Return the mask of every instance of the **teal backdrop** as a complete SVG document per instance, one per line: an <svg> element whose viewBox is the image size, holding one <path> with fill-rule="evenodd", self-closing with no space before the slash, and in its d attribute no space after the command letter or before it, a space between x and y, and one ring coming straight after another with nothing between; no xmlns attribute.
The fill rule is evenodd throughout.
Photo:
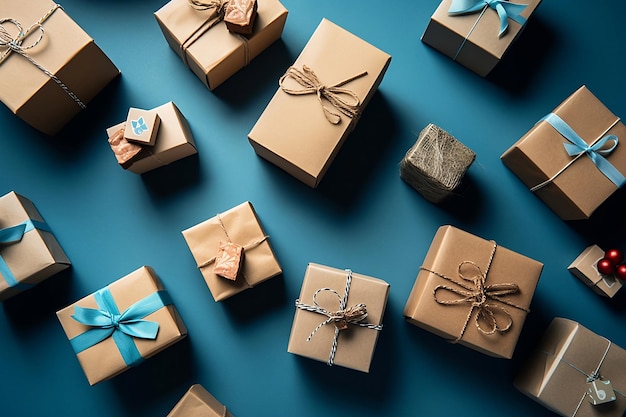
<svg viewBox="0 0 626 417"><path fill-rule="evenodd" d="M0 110L0 195L13 190L31 199L52 228L72 262L72 267L33 289L3 303L0 313L0 416L124 417L165 416L193 383L200 383L239 417L454 416L549 416L553 414L516 390L511 381L553 317L570 318L626 348L626 298L623 291L611 300L602 298L569 273L566 266L590 244L625 249L624 192L617 192L589 221L563 222L500 162L500 155L536 122L584 83L617 115L626 115L624 39L626 4L621 2L543 1L515 46L491 75L483 79L419 41L438 0L382 2L371 0L283 0L290 13L281 39L211 93L168 46L153 15L165 0L65 0L62 4L69 15L92 36L123 73L55 138L39 134L2 106ZM319 187L312 190L255 154L246 136L276 90L278 79L294 60L324 16L393 56L379 89ZM449 223L546 264L512 360L496 359L447 341L405 322L401 313L437 227ZM188 338L113 379L90 388L54 312L144 265L153 266L169 291L189 331ZM309 261L385 279L391 286L384 322L369 375L288 354L287 343L304 272ZM254 205L285 273L224 302L214 303L180 232L248 199ZM125 119L129 107L151 108L173 100L188 119L197 144L198 155L141 176L120 169L108 145L104 129ZM444 205L432 205L399 178L398 164L427 123L439 124L478 154L465 179L461 195Z"/></svg>

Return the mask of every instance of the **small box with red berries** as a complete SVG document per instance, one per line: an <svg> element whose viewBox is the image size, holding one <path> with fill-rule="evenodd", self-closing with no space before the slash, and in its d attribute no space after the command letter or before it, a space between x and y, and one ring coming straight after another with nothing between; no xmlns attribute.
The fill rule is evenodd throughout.
<svg viewBox="0 0 626 417"><path fill-rule="evenodd" d="M569 265L568 270L590 287L597 293L603 296L611 298L621 289L623 280L626 280L626 263L624 263L624 256L621 250L612 248L605 251L597 245L593 245L588 247Z"/></svg>

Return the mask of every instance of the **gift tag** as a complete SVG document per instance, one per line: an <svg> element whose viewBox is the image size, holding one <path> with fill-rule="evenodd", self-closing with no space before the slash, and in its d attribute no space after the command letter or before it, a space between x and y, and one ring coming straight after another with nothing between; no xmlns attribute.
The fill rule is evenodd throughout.
<svg viewBox="0 0 626 417"><path fill-rule="evenodd" d="M134 108L130 108L126 123L126 127L124 135L127 140L131 142L135 142L144 145L153 146L156 140L157 133L160 125L160 118L156 112L157 111L148 111Z"/></svg>
<svg viewBox="0 0 626 417"><path fill-rule="evenodd" d="M223 242L219 241L218 252L216 256L214 269L213 272L217 275L234 281L237 277L242 258L243 250L242 246L232 242Z"/></svg>
<svg viewBox="0 0 626 417"><path fill-rule="evenodd" d="M597 405L615 401L616 397L610 381L599 380L595 380L588 383L588 388L589 400L593 405Z"/></svg>

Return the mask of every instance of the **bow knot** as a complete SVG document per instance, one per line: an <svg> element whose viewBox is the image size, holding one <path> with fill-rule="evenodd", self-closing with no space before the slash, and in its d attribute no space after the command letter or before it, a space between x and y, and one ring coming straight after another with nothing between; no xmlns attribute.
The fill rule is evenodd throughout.
<svg viewBox="0 0 626 417"><path fill-rule="evenodd" d="M210 0L206 1L200 0L188 0L189 3L194 9L202 11L207 10L214 10L219 15L224 15L227 6L230 0Z"/></svg>
<svg viewBox="0 0 626 417"><path fill-rule="evenodd" d="M508 21L510 19L522 25L526 24L526 19L520 13L528 6L525 4L517 4L502 0L453 0L448 12L451 15L461 15L481 12L481 16L488 7L496 11L500 20L500 29L497 37L501 37L506 33L509 24Z"/></svg>

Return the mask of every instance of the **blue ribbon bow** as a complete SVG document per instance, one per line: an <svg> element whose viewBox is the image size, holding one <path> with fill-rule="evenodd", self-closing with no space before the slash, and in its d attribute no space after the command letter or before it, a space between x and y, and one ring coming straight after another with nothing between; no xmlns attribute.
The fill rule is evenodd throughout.
<svg viewBox="0 0 626 417"><path fill-rule="evenodd" d="M43 231L51 232L46 223L30 219L14 226L0 229L0 245L7 245L20 242L25 234L26 233L36 229ZM5 260L0 255L0 273L4 278L10 287L15 287L24 290L32 287L34 285L18 282Z"/></svg>
<svg viewBox="0 0 626 417"><path fill-rule="evenodd" d="M93 294L99 309L84 308L76 305L72 318L82 324L93 328L69 340L76 354L77 354L95 345L108 338L112 337L119 350L124 361L129 366L134 366L142 363L143 359L132 338L156 339L160 323L143 320L141 319L172 303L168 293L164 290L158 291L136 302L121 313L120 312L108 287L106 287Z"/></svg>
<svg viewBox="0 0 626 417"><path fill-rule="evenodd" d="M540 121L546 121L566 139L571 143L564 142L563 144L568 154L568 155L577 157L583 153L587 155L601 172L612 182L619 188L626 183L626 178L602 155L608 155L617 147L619 139L616 135L607 135L592 145L587 144L564 120L554 113L550 113L542 118ZM609 141L613 141L613 145L606 149L602 149Z"/></svg>
<svg viewBox="0 0 626 417"><path fill-rule="evenodd" d="M525 4L517 4L502 0L453 0L448 12L451 15L455 15L470 14L482 11L487 7L494 9L498 14L500 21L500 30L498 36L499 38L508 30L508 18L522 25L526 24L526 18L525 18L519 14L528 6Z"/></svg>

